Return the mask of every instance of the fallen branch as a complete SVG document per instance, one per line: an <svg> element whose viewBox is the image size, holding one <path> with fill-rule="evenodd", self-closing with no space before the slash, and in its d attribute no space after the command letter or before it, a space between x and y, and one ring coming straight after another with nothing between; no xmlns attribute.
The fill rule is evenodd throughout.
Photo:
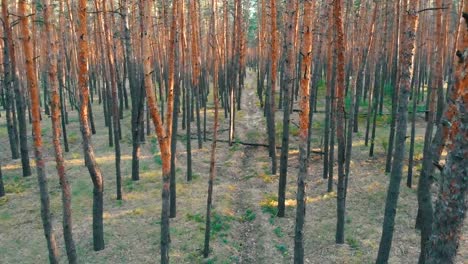
<svg viewBox="0 0 468 264"><path fill-rule="evenodd" d="M259 143L253 143L249 142L235 141L234 144L238 144L247 146L260 147L264 147L268 148L269 146L270 145ZM217 139L217 142L224 143L229 143L229 140ZM319 151L312 151L314 150L310 151L315 154L323 155L324 153L325 152ZM184 135L176 135L180 138L184 138L186 136ZM214 139L210 138L206 138L207 141L211 141ZM281 149L281 146L276 146L276 149ZM196 137L191 137L191 139L199 139Z"/></svg>

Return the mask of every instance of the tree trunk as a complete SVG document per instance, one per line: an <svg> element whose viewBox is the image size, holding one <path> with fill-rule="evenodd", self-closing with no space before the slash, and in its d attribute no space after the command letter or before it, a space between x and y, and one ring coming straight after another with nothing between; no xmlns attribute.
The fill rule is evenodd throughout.
<svg viewBox="0 0 468 264"><path fill-rule="evenodd" d="M24 92L18 80L18 75L16 63L16 54L14 46L13 35L12 28L9 21L9 16L7 2L6 0L2 0L2 8L3 20L6 38L5 52L8 52L10 59L10 63L11 85L14 86L16 106L16 112L18 120L19 135L21 159L22 169L24 177L31 175L31 169L29 159L29 149L27 135L27 127L26 122L25 111Z"/></svg>
<svg viewBox="0 0 468 264"><path fill-rule="evenodd" d="M162 122L161 116L157 106L151 77L153 72L151 59L152 57L150 46L150 30L149 32L150 18L149 12L150 8L150 1L144 0L139 2L140 12L145 22L141 33L143 50L144 82L148 105L150 112L151 118L154 124L161 152L162 166L162 177L163 181L162 194L161 225L161 232L160 247L161 257L160 262L163 264L169 263L169 252L170 242L169 223L170 201L170 182L171 160L171 146L172 124L173 106L174 100L173 96L175 77L175 61L174 61L176 45L176 31L178 12L178 8L177 0L173 1L173 10L169 46L170 58L168 75L169 75L168 87L167 108L165 121L166 128Z"/></svg>
<svg viewBox="0 0 468 264"><path fill-rule="evenodd" d="M287 176L289 147L289 142L290 106L291 93L289 92L294 88L295 76L294 71L296 63L295 59L294 50L295 31L297 22L297 17L296 15L298 4L293 1L289 1L286 14L288 17L286 28L287 32L286 41L286 51L287 55L285 62L286 73L285 74L285 83L283 89L283 94L284 98L283 103L283 126L282 143L280 163L280 172L278 196L278 211L277 215L280 217L284 217L285 211L285 197Z"/></svg>
<svg viewBox="0 0 468 264"><path fill-rule="evenodd" d="M344 117L345 113L344 96L345 89L344 54L345 50L344 41L343 23L342 18L342 8L340 0L333 3L333 9L334 25L337 37L335 51L337 58L337 91L336 95L337 99L337 103L336 108L337 118L336 122L337 126L336 133L338 144L338 182L337 211L337 224L335 241L338 245L344 243L344 202L344 181L345 173L344 169L345 155L345 145L344 124L345 120ZM351 127L347 128L351 130Z"/></svg>
<svg viewBox="0 0 468 264"><path fill-rule="evenodd" d="M120 147L119 124L119 119L120 115L119 106L119 101L117 91L118 88L117 85L116 67L114 59L114 53L112 52L113 46L111 40L111 33L109 29L108 22L104 19L100 13L98 13L98 19L103 25L105 37L105 41L107 49L106 52L107 52L106 56L108 60L108 69L110 80L110 84L112 103L111 101L112 115L112 122L114 145L115 157L116 179L116 200L122 200L121 166L121 152ZM102 9L104 14L106 14L106 1L104 0L102 3ZM113 25L112 20L109 24ZM96 7L98 7L97 2L96 3Z"/></svg>
<svg viewBox="0 0 468 264"><path fill-rule="evenodd" d="M447 137L452 141L448 148L448 154L446 163L442 172L442 176L437 200L435 204L434 221L432 227L432 235L426 249L428 250L426 263L454 263L462 230L463 223L466 216L466 195L467 191L466 176L466 161L468 157L468 122L467 118L468 100L468 94L466 88L468 84L468 79L466 75L467 69L467 59L466 52L468 48L468 36L467 32L468 18L468 0L463 0L463 18L460 24L460 34L457 45L457 52L458 60L456 66L453 90L451 92L452 105L446 111L444 116L451 115L450 130Z"/></svg>
<svg viewBox="0 0 468 264"><path fill-rule="evenodd" d="M90 174L93 185L93 247L95 251L99 251L105 248L104 240L103 217L103 193L104 187L103 176L99 167L96 161L94 150L91 140L91 135L89 117L89 100L88 77L88 41L87 18L87 0L79 0L78 5L78 30L77 34L78 40L78 86L81 100L79 113L80 123L80 127L82 135L82 142L85 161L85 164Z"/></svg>
<svg viewBox="0 0 468 264"><path fill-rule="evenodd" d="M405 145L407 125L408 107L408 101L410 92L411 80L411 69L413 62L413 54L417 25L417 13L418 3L415 1L410 3L406 14L405 22L403 26L404 30L399 49L400 64L401 68L399 71L399 83L400 89L398 108L398 115L397 130L395 144L395 152L393 158L391 176L387 194L382 234L376 263L387 263L389 258L392 241L395 222L396 210L397 206L405 152Z"/></svg>
<svg viewBox="0 0 468 264"><path fill-rule="evenodd" d="M300 106L301 110L300 115L299 142L299 170L297 184L296 205L295 237L294 235L294 264L300 264L304 263L304 233L303 228L305 220L306 205L305 182L308 175L308 167L307 146L309 122L309 113L310 109L309 100L311 69L311 64L313 55L312 38L313 40L312 29L312 18L314 9L315 1L306 1L304 4L303 38L303 40L301 51L302 57L300 88Z"/></svg>
<svg viewBox="0 0 468 264"><path fill-rule="evenodd" d="M26 61L26 75L28 82L29 93L31 102L32 124L34 143L34 150L40 197L41 205L41 216L49 253L49 259L50 263L58 263L59 253L54 233L52 217L50 210L50 203L48 191L48 187L46 175L45 162L42 151L43 145L41 132L40 113L40 100L38 83L34 61L33 48L33 44L31 40L31 34L29 30L29 25L28 16L26 16L26 8L27 4L25 0L18 0L18 12L21 17L20 22L22 41L25 59Z"/></svg>
<svg viewBox="0 0 468 264"><path fill-rule="evenodd" d="M5 192L3 178L1 166L1 163L0 166L0 197L6 196L5 195L6 193Z"/></svg>
<svg viewBox="0 0 468 264"><path fill-rule="evenodd" d="M277 18L277 5L276 0L270 0L271 16L271 31L272 37L271 64L271 69L270 84L268 88L268 104L267 102L268 111L267 118L268 140L270 147L270 155L272 162L272 174L276 174L277 168L276 147L275 116L275 94L277 74L277 61L279 45L277 25L276 16Z"/></svg>
<svg viewBox="0 0 468 264"><path fill-rule="evenodd" d="M442 65L443 61L441 52L442 44L436 41L433 45L433 57L431 65L432 78L428 88L428 104L427 121L424 142L424 153L421 172L418 184L418 212L416 222L416 227L421 229L421 247L419 258L419 263L421 264L425 263L428 243L432 232L432 221L433 213L431 189L431 177L433 169L431 146L435 121L436 101L438 86L442 84ZM436 30L435 35L437 40L441 34L442 36L442 10L436 10ZM435 6L442 6L441 0L435 0ZM440 97L439 101L443 99Z"/></svg>
<svg viewBox="0 0 468 264"><path fill-rule="evenodd" d="M215 106L214 113L213 135L213 139L211 149L210 166L208 186L207 206L206 213L206 221L205 230L204 249L203 254L206 259L209 255L210 249L211 219L211 216L213 189L214 180L216 175L216 169L215 164L216 156L216 147L218 131L219 115L218 83L218 57L218 44L216 34L217 30L216 21L216 11L217 5L215 0L211 0L211 23L210 36L212 41L211 46L212 44L213 70L213 98Z"/></svg>
<svg viewBox="0 0 468 264"><path fill-rule="evenodd" d="M60 102L57 74L57 66L58 44L55 35L55 31L50 23L50 16L53 15L49 0L43 0L42 4L44 15L43 19L47 36L47 64L50 90L51 106L51 114L53 138L53 143L55 154L56 166L62 193L63 220L63 232L67 255L69 263L78 263L74 240L72 230L72 218L71 195L71 188L68 182L64 161L63 152L60 140L61 136Z"/></svg>

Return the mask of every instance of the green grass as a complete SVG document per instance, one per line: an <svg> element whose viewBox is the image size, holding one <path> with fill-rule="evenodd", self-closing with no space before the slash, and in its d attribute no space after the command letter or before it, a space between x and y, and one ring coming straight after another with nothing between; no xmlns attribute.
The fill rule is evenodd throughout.
<svg viewBox="0 0 468 264"><path fill-rule="evenodd" d="M205 221L204 216L198 213L194 214L188 213L186 215L187 220L193 221L199 223L205 223Z"/></svg>
<svg viewBox="0 0 468 264"><path fill-rule="evenodd" d="M276 123L275 132L277 139L279 139L282 137L283 131L283 124L282 122L278 122ZM296 125L292 124L290 124L289 127L289 132L291 136L298 136L299 134L299 129Z"/></svg>
<svg viewBox="0 0 468 264"><path fill-rule="evenodd" d="M276 244L275 247L278 251L280 251L283 256L287 256L288 254L288 249L287 245L283 244Z"/></svg>
<svg viewBox="0 0 468 264"><path fill-rule="evenodd" d="M351 235L347 235L346 238L346 242L352 249L357 250L360 248L360 244L358 240L352 236Z"/></svg>
<svg viewBox="0 0 468 264"><path fill-rule="evenodd" d="M261 209L263 213L270 214L270 218L273 219L277 215L278 211L276 204L278 199L276 196L272 195L268 195L261 201L260 206L261 204Z"/></svg>
<svg viewBox="0 0 468 264"><path fill-rule="evenodd" d="M274 231L275 235L280 238L284 236L284 234L281 227L279 227L279 226L275 228Z"/></svg>
<svg viewBox="0 0 468 264"><path fill-rule="evenodd" d="M241 219L242 219L242 221L250 222L255 220L256 218L256 213L251 210L252 209L247 209L245 213L244 214Z"/></svg>
<svg viewBox="0 0 468 264"><path fill-rule="evenodd" d="M231 227L230 223L234 220L235 220L235 217L227 215L223 215L216 212L215 211L212 215L211 228L211 234L214 236L222 236L220 237L226 236Z"/></svg>

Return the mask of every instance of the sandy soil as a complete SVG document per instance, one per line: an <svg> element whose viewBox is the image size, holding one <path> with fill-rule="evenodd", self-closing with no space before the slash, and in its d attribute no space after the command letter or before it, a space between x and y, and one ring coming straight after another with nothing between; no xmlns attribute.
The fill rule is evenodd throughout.
<svg viewBox="0 0 468 264"><path fill-rule="evenodd" d="M292 135L291 141L287 187L287 209L285 218L273 217L278 185L278 175L271 175L267 148L221 143L217 147L217 176L214 189L212 255L204 261L201 254L203 243L210 142L205 142L202 149L197 149L196 140L192 140L194 181L186 183L186 162L185 139L181 136L178 143L177 166L178 215L171 222L171 262L179 263L292 263L295 208L294 204L298 163L297 138ZM71 151L66 154L68 174L73 191L73 210L74 234L81 263L153 263L159 261L159 233L161 176L157 146L154 136L147 137L143 148L141 164L141 181L131 182L130 112L125 111L122 151L124 202L115 201L114 150L107 146L107 132L102 120L102 107L95 103L94 108L98 133L93 138L99 163L105 175L105 229L106 249L100 252L92 252L91 219L92 184L83 163L77 117L75 112L70 113L69 132ZM326 193L326 180L321 179L323 162L320 155L312 155L307 188L308 201L306 210L305 241L306 263L374 263L380 238L384 204L389 177L383 171L385 159L385 142L389 126L383 125L378 128L375 158L368 158L368 150L363 141L363 132L355 134L347 206L345 245L335 245L336 201L334 193ZM0 121L1 153L4 177L8 193L0 202L0 263L47 263L47 252L39 214L38 190L35 177L21 178L20 160L10 161L3 117ZM417 208L416 191L405 187L402 183L390 263L416 263L419 249L419 233L413 228ZM257 102L254 75L250 72L242 98L242 110L237 113L236 138L244 142L266 143L265 119ZM54 165L50 136L50 120L45 116L43 130L52 207L57 238L60 243L62 262L66 262L61 231L60 191ZM323 114L319 113L314 117L313 148L319 148L322 140ZM457 263L468 263L467 227L465 227ZM221 113L220 139L227 139L227 122ZM422 142L424 122L418 120L418 145ZM208 130L212 128L212 111L208 111ZM292 126L298 122L297 113L292 113ZM277 111L277 124L282 118L282 111ZM323 102L319 102L319 108L323 107Z"/></svg>

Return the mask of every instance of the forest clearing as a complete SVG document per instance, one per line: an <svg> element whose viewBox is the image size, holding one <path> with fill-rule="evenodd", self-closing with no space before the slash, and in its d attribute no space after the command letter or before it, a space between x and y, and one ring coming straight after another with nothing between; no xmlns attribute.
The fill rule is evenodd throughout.
<svg viewBox="0 0 468 264"><path fill-rule="evenodd" d="M468 106L468 0L327 1L227 0L168 1L130 0L2 0L0 88L0 263L379 263L468 263L468 228L466 222L468 171L468 139L466 110Z"/></svg>

